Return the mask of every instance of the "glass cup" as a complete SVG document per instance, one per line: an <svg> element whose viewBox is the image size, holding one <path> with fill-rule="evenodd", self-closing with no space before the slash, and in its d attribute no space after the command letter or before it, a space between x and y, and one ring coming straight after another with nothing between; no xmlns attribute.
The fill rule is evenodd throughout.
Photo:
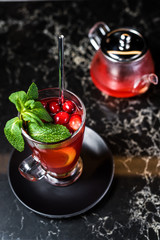
<svg viewBox="0 0 160 240"><path fill-rule="evenodd" d="M82 172L83 167L83 163L80 154L82 146L83 139L85 127L85 123L86 113L85 107L81 100L74 94L68 90L64 90L64 99L70 100L74 102L78 109L78 112L81 116L82 122L78 130L73 133L70 138L59 142L53 143L46 143L34 140L27 133L23 128L22 133L32 152L30 156L23 160L19 166L19 170L22 176L31 181L35 181L39 180L43 178L50 183L54 185L61 186L65 186L70 184L76 181L80 176ZM55 98L59 98L59 88L50 88L39 91L39 98L38 100Z"/></svg>

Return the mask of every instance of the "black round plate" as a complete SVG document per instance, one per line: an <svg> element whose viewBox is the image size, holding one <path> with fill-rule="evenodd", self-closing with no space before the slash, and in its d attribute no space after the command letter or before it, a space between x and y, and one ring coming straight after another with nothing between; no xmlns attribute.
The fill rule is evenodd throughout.
<svg viewBox="0 0 160 240"><path fill-rule="evenodd" d="M81 155L84 165L82 174L78 180L74 183L68 186L64 187L60 187L54 186L48 183L43 179L36 182L31 182L22 177L18 170L19 163L30 154L30 150L26 143L25 151L21 153L17 151L14 151L11 157L9 164L8 173L9 183L13 192L20 202L28 208L34 212L47 217L54 218L65 218L75 216L83 213L87 211L97 204L105 195L110 187L113 178L114 170L114 164L111 153L103 139L94 131L87 127L86 126L85 132Z"/></svg>

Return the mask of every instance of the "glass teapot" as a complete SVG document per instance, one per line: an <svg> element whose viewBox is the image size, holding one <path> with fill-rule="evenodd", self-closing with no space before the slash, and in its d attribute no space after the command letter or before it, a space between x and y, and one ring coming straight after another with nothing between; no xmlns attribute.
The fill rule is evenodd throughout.
<svg viewBox="0 0 160 240"><path fill-rule="evenodd" d="M97 51L93 58L90 69L90 73L94 84L103 92L111 96L118 97L131 97L136 95L141 94L147 91L151 83L158 84L158 78L154 72L154 65L152 57L150 52L142 35L137 31L133 29L127 28L122 28L116 29L111 31L109 27L103 22L97 22L90 30L88 36L92 45Z"/></svg>

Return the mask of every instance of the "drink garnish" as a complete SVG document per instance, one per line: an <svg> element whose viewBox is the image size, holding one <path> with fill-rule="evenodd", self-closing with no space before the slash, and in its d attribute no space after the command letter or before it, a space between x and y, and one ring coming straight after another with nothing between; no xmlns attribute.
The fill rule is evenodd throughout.
<svg viewBox="0 0 160 240"><path fill-rule="evenodd" d="M57 138L58 139L60 139L58 141L63 140L71 135L68 130L65 126L58 127L57 128L55 124L51 123L53 120L49 113L47 111L44 107L41 102L37 101L38 97L38 89L35 83L32 83L29 88L27 92L27 93L24 91L20 91L13 93L9 96L9 100L14 104L15 104L16 108L19 113L18 116L13 118L6 123L4 130L5 135L10 144L16 149L21 152L24 150L24 140L22 135L21 128L25 126L24 125L30 128L31 129L32 127L32 136L30 136L34 138L34 136L37 130L38 135L38 139L37 138L35 139L40 141L45 142L48 140L47 139L44 133L45 133L46 129L49 129L46 131L51 131L52 133L52 138L51 135L48 138L50 142L57 142ZM34 126L34 132L33 129L33 124ZM41 126L42 130L40 131ZM41 135L40 137L40 133L41 131ZM58 135L59 133L59 137L57 137ZM43 121L44 119L45 123ZM55 132L55 137L54 135Z"/></svg>
<svg viewBox="0 0 160 240"><path fill-rule="evenodd" d="M67 138L71 136L70 132L69 131L65 126L57 124L49 123L44 123L43 127L36 123L29 123L28 126L28 131L27 131L30 136L34 139L38 141L49 143L56 142L58 142Z"/></svg>

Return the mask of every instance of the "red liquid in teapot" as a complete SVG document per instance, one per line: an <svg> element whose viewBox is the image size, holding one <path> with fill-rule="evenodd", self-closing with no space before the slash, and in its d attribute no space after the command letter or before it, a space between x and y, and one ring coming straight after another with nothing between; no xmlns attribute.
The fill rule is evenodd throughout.
<svg viewBox="0 0 160 240"><path fill-rule="evenodd" d="M152 58L150 52L148 51L143 59L137 60L129 63L125 62L126 63L118 62L113 62L110 60L108 60L102 53L100 49L95 55L91 64L90 73L94 84L103 92L111 96L118 97L131 97L136 95L141 94L147 91L150 84L148 80L148 82L143 82L141 81L141 77L146 74L153 73L154 73L154 67Z"/></svg>

